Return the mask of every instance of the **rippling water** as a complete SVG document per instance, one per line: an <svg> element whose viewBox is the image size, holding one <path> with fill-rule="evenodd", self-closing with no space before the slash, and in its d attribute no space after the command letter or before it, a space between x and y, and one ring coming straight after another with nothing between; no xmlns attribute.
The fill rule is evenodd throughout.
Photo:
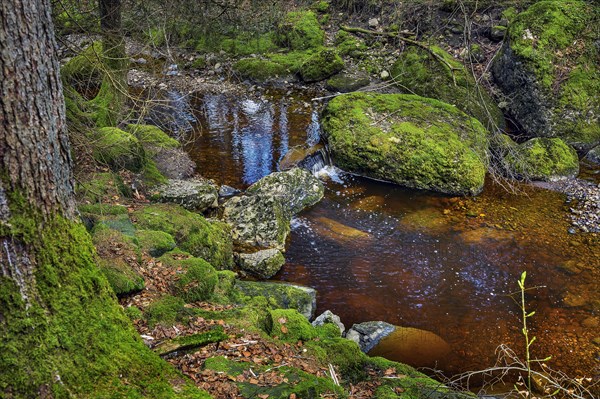
<svg viewBox="0 0 600 399"><path fill-rule="evenodd" d="M407 189L342 173L325 179L326 195L323 201L294 219L286 254L287 263L275 279L301 283L318 289L318 311L329 309L340 316L347 327L356 322L382 320L398 325L423 329L436 333L451 345L452 353L433 365L452 374L491 366L495 360L494 352L499 343L508 344L519 352L523 345L520 333L520 310L511 296L517 289L517 280L522 271L528 271L528 287L537 286L527 293L527 306L538 313L530 320L533 334L538 337L533 354L542 357L553 355L551 365L576 377L598 377L598 348L592 342L600 333L598 314L600 310L600 249L597 239L567 235L568 225L562 195L521 185L522 194L513 195L488 182L484 193L476 198L455 198ZM199 122L188 148L201 174L221 183L243 188L275 170L278 161L291 147L311 145L319 141L318 111L303 97L290 98L276 91L239 98L210 94L195 97L192 102L194 116Z"/></svg>

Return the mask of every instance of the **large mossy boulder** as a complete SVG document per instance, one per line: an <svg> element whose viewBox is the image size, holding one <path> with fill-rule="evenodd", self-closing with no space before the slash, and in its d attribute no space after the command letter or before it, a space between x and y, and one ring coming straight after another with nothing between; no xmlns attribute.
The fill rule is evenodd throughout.
<svg viewBox="0 0 600 399"><path fill-rule="evenodd" d="M165 265L176 270L176 278L172 280L170 286L172 293L176 296L181 298L188 303L210 299L218 282L218 276L216 270L207 262L201 258L194 257L188 253L176 250L166 253L158 259Z"/></svg>
<svg viewBox="0 0 600 399"><path fill-rule="evenodd" d="M474 195L482 190L488 162L488 133L481 123L451 105L435 100L412 95L354 93L337 97L329 103L324 113L322 124L335 164L341 168L352 172L414 188L431 190L456 195Z"/></svg>
<svg viewBox="0 0 600 399"><path fill-rule="evenodd" d="M321 27L314 12L310 11L294 11L287 14L277 28L275 37L277 44L292 50L306 50L323 46L325 38L325 33Z"/></svg>
<svg viewBox="0 0 600 399"><path fill-rule="evenodd" d="M255 183L247 189L247 193L257 194L261 194L274 197L280 200L285 210L290 216L298 213L304 209L313 205L320 201L323 197L324 193L324 187L320 180L315 177L307 170L299 168L293 168L283 172L274 172Z"/></svg>
<svg viewBox="0 0 600 399"><path fill-rule="evenodd" d="M295 309L308 320L313 317L316 309L316 297L317 293L315 289L308 287L286 283L270 282L236 281L235 288L250 297L256 297L261 296L267 299L269 303L273 308L288 309Z"/></svg>
<svg viewBox="0 0 600 399"><path fill-rule="evenodd" d="M69 84L75 87L99 87L101 83L103 74L103 49L101 41L96 41L78 54L61 67L60 73L62 78Z"/></svg>
<svg viewBox="0 0 600 399"><path fill-rule="evenodd" d="M233 256L232 241L230 235L230 228L224 223L216 221L209 221L199 214L188 211L180 206L169 204L156 204L136 210L132 216L140 229L163 231L173 236L181 249L188 252L197 257L203 258L217 269L230 269L233 265Z"/></svg>
<svg viewBox="0 0 600 399"><path fill-rule="evenodd" d="M114 169L127 169L136 172L141 171L146 161L145 152L139 140L133 135L120 129L111 127L106 127L98 129L93 135L91 142L92 143L94 160L106 164Z"/></svg>
<svg viewBox="0 0 600 399"><path fill-rule="evenodd" d="M437 99L455 106L459 109L479 120L490 131L496 128L504 129L505 125L503 114L489 94L476 82L472 74L462 63L440 48L435 46L430 46L428 51L420 47L412 46L401 53L391 69L391 75L396 85L404 92Z"/></svg>
<svg viewBox="0 0 600 399"><path fill-rule="evenodd" d="M572 0L568 1L540 1L516 16L509 26L508 35L501 54L496 59L492 70L497 83L511 100L508 105L511 113L528 135L536 137L559 137L580 150L586 150L600 143L600 62L600 34L597 28L600 24L600 8L590 2Z"/></svg>
<svg viewBox="0 0 600 399"><path fill-rule="evenodd" d="M234 197L224 204L223 220L231 226L231 231L234 244L240 249L273 248L283 251L285 247L285 240L290 231L290 218L287 211L279 199L262 193L258 194Z"/></svg>
<svg viewBox="0 0 600 399"><path fill-rule="evenodd" d="M334 49L325 48L318 51L307 58L300 68L300 75L303 81L309 83L321 81L326 79L334 75L343 70L344 66L344 62Z"/></svg>
<svg viewBox="0 0 600 399"><path fill-rule="evenodd" d="M579 160L576 151L562 140L558 138L534 138L514 147L504 158L505 165L513 175L531 180L552 181L567 179L576 177L579 171Z"/></svg>

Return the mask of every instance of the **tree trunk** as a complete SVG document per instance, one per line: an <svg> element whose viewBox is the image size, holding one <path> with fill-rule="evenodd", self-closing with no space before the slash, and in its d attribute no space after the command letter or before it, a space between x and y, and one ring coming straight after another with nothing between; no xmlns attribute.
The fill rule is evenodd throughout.
<svg viewBox="0 0 600 399"><path fill-rule="evenodd" d="M94 250L89 235L76 218L71 171L72 163L68 144L63 97L48 0L1 0L0 5L0 398L168 397L198 397L199 392L191 387L167 364L150 351L141 341L119 305L105 278L94 263ZM169 381L178 381L179 394L175 393Z"/></svg>

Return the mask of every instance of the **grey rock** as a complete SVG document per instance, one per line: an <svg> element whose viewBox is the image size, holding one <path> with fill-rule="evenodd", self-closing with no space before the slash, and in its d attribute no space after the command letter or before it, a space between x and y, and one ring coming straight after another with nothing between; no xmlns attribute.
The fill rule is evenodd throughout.
<svg viewBox="0 0 600 399"><path fill-rule="evenodd" d="M370 82L368 75L364 74L355 74L341 73L327 80L326 84L326 88L331 91L343 93L346 93L358 90L362 87L367 86Z"/></svg>
<svg viewBox="0 0 600 399"><path fill-rule="evenodd" d="M235 287L246 295L253 297L258 296L263 296L276 306L283 309L295 309L310 320L314 315L316 307L316 297L317 293L315 289L304 286L286 283L270 282L237 281Z"/></svg>
<svg viewBox="0 0 600 399"><path fill-rule="evenodd" d="M285 247L285 240L290 230L290 219L278 198L264 194L257 194L253 195L233 197L224 204L223 220L232 227L232 236L235 246L239 248L275 248L283 251Z"/></svg>
<svg viewBox="0 0 600 399"><path fill-rule="evenodd" d="M376 28L378 27L380 23L378 19L376 18L370 18L368 21L368 26L371 28Z"/></svg>
<svg viewBox="0 0 600 399"><path fill-rule="evenodd" d="M334 314L329 310L327 310L317 317L312 323L313 326L321 326L328 323L331 324L335 324L339 329L341 334L343 334L345 330L345 325L341 322L340 317Z"/></svg>
<svg viewBox="0 0 600 399"><path fill-rule="evenodd" d="M281 251L274 249L266 249L251 253L246 253L238 254L237 259L238 266L243 270L250 272L262 278L267 279L275 275L285 263L285 259Z"/></svg>
<svg viewBox="0 0 600 399"><path fill-rule="evenodd" d="M499 25L497 26L493 26L490 30L489 39L495 42L499 42L503 40L506 34L507 30L506 26L503 26Z"/></svg>
<svg viewBox="0 0 600 399"><path fill-rule="evenodd" d="M168 202L178 204L189 210L194 210L202 212L206 210L217 206L218 193L215 184L205 179L196 178L188 180L170 180L165 184L157 187L156 192L153 196L153 199L162 202Z"/></svg>
<svg viewBox="0 0 600 399"><path fill-rule="evenodd" d="M276 172L269 175L260 180L248 188L247 192L255 194L260 194L277 198L281 203L285 212L289 217L316 203L321 200L324 194L324 187L320 180L306 170L299 168L294 168L283 172Z"/></svg>
<svg viewBox="0 0 600 399"><path fill-rule="evenodd" d="M229 198L240 193L241 191L233 187L226 185L222 185L220 188L218 193L220 198Z"/></svg>
<svg viewBox="0 0 600 399"><path fill-rule="evenodd" d="M174 149L160 149L156 155L153 158L159 172L169 179L186 179L192 177L196 168L196 164L191 159L187 153L181 149L176 148Z"/></svg>
<svg viewBox="0 0 600 399"><path fill-rule="evenodd" d="M350 330L346 334L346 338L350 339L358 344L363 352L367 353L372 349L383 339L395 331L396 326L382 321L371 321L352 325Z"/></svg>
<svg viewBox="0 0 600 399"><path fill-rule="evenodd" d="M600 146L597 146L590 150L585 157L586 160L588 160L593 163L600 165Z"/></svg>

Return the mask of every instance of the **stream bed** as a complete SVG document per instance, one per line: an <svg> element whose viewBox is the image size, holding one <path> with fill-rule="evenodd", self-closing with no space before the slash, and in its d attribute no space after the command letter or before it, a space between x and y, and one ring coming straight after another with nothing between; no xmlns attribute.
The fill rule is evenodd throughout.
<svg viewBox="0 0 600 399"><path fill-rule="evenodd" d="M340 316L347 329L354 323L375 320L431 331L443 338L451 347L450 354L430 364L420 364L418 359L404 359L413 365L435 368L452 375L493 366L496 361L496 347L505 343L522 356L524 343L521 333L521 311L516 302L517 280L523 271L527 271L527 309L537 313L527 321L537 341L532 347L533 355L542 358L552 355L547 365L572 377L598 379L600 372L600 246L598 236L567 233L570 225L563 194L516 183L512 188L515 194L489 179L482 195L472 198L457 198L403 188L330 169L322 178L327 189L322 202L294 218L285 256L287 262L275 279L303 284L318 289L318 313L328 309ZM186 146L200 174L219 183L242 189L277 169L278 161L292 148L315 144L319 141L318 106L310 101L312 93L295 93L254 89L248 95L198 94L191 96L188 105L196 120ZM589 176L597 176L597 170L588 170Z"/></svg>

